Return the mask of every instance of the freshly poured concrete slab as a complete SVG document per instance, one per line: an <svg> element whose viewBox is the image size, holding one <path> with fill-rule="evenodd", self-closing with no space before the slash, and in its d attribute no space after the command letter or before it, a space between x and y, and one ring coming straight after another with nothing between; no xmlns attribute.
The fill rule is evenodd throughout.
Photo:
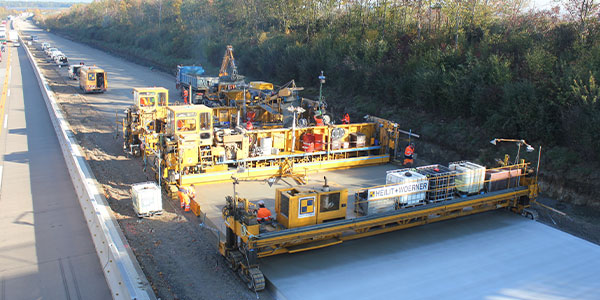
<svg viewBox="0 0 600 300"><path fill-rule="evenodd" d="M268 286L281 299L491 299L495 300L506 299L600 299L600 247L584 240L512 213L503 210L490 212L353 241L345 242L340 245L317 250L262 259L261 268L269 282Z"/></svg>

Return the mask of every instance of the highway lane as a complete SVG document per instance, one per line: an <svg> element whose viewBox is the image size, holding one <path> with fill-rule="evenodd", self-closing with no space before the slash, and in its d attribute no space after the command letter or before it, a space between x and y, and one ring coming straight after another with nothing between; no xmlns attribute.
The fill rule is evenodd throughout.
<svg viewBox="0 0 600 300"><path fill-rule="evenodd" d="M56 47L64 53L72 64L83 62L87 65L96 65L107 72L108 82L108 91L102 94L92 94L86 96L86 101L97 111L113 121L117 110L121 112L132 104L132 88L137 87L160 86L169 89L169 96L171 101L180 99L179 93L175 88L175 83L174 76L161 72L152 70L148 67L141 66L90 47L69 40L47 32L40 29L27 22L17 22L18 29L28 35L37 35L40 41L47 41L54 47ZM67 72L66 67L60 72L66 76Z"/></svg>
<svg viewBox="0 0 600 300"><path fill-rule="evenodd" d="M426 299L436 298L457 299L596 299L600 293L598 260L600 247L536 222L503 211L488 213L345 243L339 246L293 255L284 255L263 260L263 270L281 298L294 299L385 299L389 298ZM36 34L60 48L75 62L79 60L97 64L109 71L109 90L106 94L88 96L93 106L114 120L114 110L126 108L131 102L131 87L154 85L170 88L172 99L174 94L174 78L167 74L151 71L146 67L136 65L94 49L44 32L34 31L33 27L24 27L27 33Z"/></svg>
<svg viewBox="0 0 600 300"><path fill-rule="evenodd" d="M35 76L23 49L8 47L11 52L10 74L6 92L6 102L3 113L5 118L0 135L1 174L0 203L0 299L110 299L111 295L107 285L73 186ZM4 85L7 69L7 60L5 55L0 67L0 86Z"/></svg>

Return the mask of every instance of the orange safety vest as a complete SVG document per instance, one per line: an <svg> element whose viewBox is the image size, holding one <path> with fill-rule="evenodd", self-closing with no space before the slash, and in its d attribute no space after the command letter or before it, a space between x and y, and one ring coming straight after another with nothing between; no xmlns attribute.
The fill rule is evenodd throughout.
<svg viewBox="0 0 600 300"><path fill-rule="evenodd" d="M188 90L184 90L183 93L184 103L187 104L188 104L188 97L189 93Z"/></svg>
<svg viewBox="0 0 600 300"><path fill-rule="evenodd" d="M194 199L195 197L195 192L192 187L181 187L178 192L178 195L180 199L180 203L181 207L185 212L190 211L190 199Z"/></svg>
<svg viewBox="0 0 600 300"><path fill-rule="evenodd" d="M349 124L350 122L350 118L348 113L347 112L344 116L343 120L342 118L342 123L345 124Z"/></svg>
<svg viewBox="0 0 600 300"><path fill-rule="evenodd" d="M248 111L246 117L248 121L254 121L256 114L257 113L253 111L249 111L249 113Z"/></svg>
<svg viewBox="0 0 600 300"><path fill-rule="evenodd" d="M270 210L264 207L260 207L257 213L257 220L261 221L270 220L271 218L271 214Z"/></svg>
<svg viewBox="0 0 600 300"><path fill-rule="evenodd" d="M314 116L314 118L316 122L316 126L324 126L324 123L322 118L317 118L317 116Z"/></svg>
<svg viewBox="0 0 600 300"><path fill-rule="evenodd" d="M412 156L414 152L414 148L410 145L406 147L404 155L408 157L411 157Z"/></svg>

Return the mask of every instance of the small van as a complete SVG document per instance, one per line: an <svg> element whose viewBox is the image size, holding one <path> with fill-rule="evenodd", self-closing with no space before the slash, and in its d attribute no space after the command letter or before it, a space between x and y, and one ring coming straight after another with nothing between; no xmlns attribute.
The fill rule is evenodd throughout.
<svg viewBox="0 0 600 300"><path fill-rule="evenodd" d="M54 57L54 59L55 63L59 66L67 66L68 64L68 59L65 55L61 54Z"/></svg>
<svg viewBox="0 0 600 300"><path fill-rule="evenodd" d="M80 68L84 66L82 64L78 64L76 65L70 65L68 70L68 74L69 78L74 80L78 79L80 70Z"/></svg>
<svg viewBox="0 0 600 300"><path fill-rule="evenodd" d="M106 72L102 69L95 66L81 66L79 73L79 81L80 89L85 93L104 93L107 89L107 76Z"/></svg>

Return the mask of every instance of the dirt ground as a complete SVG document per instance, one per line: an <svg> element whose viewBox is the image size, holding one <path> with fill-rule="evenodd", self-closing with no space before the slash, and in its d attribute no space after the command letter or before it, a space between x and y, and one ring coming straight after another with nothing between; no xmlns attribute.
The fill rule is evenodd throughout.
<svg viewBox="0 0 600 300"><path fill-rule="evenodd" d="M164 214L150 218L139 219L135 214L132 207L129 192L131 184L152 180L150 169L145 172L142 159L127 157L122 148L122 139L116 136L115 120L105 118L85 100L88 95L80 95L77 81L67 78L67 68L59 68L54 64L47 61L44 52L34 46L30 48L56 96L69 123L76 136L97 179L104 189L104 193L129 243L157 296L161 299L274 299L266 290L256 294L248 289L238 276L227 267L224 260L217 251L217 239L211 231L200 226L200 220L190 213L185 213L163 194Z"/></svg>

